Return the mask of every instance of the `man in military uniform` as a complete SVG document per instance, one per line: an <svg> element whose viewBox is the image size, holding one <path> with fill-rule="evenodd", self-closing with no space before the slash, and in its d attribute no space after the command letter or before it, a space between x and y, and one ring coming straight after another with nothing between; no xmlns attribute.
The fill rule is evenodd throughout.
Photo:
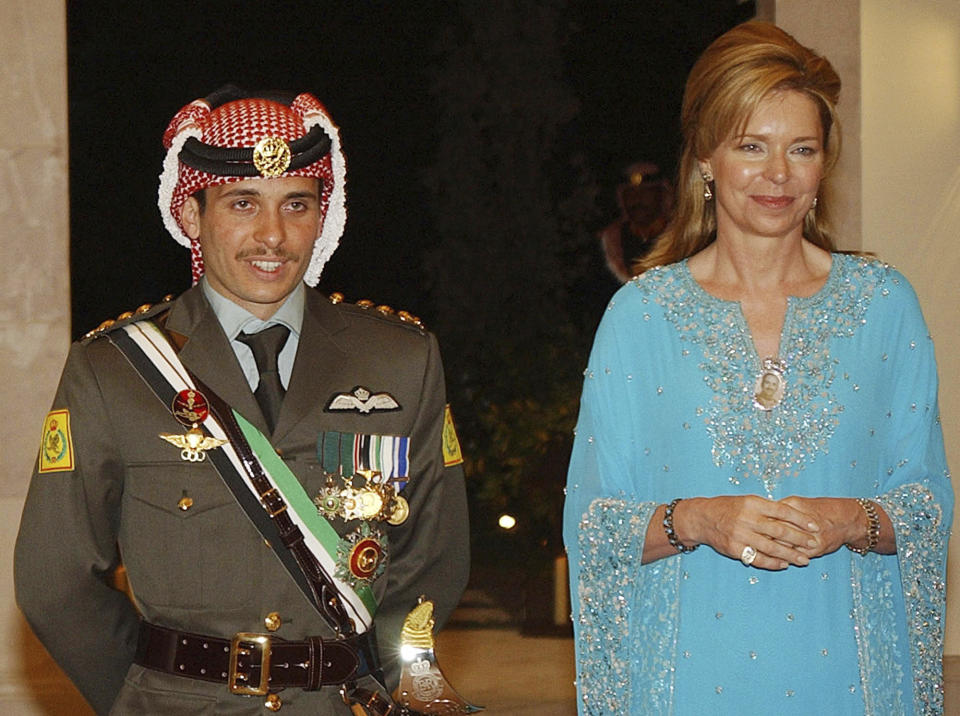
<svg viewBox="0 0 960 716"><path fill-rule="evenodd" d="M438 624L447 618L463 591L468 571L467 514L459 448L445 401L443 374L436 341L412 315L363 302L352 305L312 290L343 231L345 166L337 128L312 94L248 96L234 87L183 107L165 132L166 159L159 192L161 213L171 235L191 250L195 286L179 297L108 323L72 346L50 414L23 514L15 555L16 598L34 631L98 713L147 714L357 713L361 700L370 713L387 713L386 694L397 684L400 623L422 593L435 602ZM122 560L131 597L111 585Z"/></svg>

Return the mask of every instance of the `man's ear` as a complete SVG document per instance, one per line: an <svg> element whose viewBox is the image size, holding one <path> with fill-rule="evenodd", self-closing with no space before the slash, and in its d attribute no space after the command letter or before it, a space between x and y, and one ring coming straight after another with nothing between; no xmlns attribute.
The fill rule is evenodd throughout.
<svg viewBox="0 0 960 716"><path fill-rule="evenodd" d="M181 208L180 216L182 226L187 236L192 240L197 240L200 235L200 218L201 212L199 203L195 197L189 196Z"/></svg>

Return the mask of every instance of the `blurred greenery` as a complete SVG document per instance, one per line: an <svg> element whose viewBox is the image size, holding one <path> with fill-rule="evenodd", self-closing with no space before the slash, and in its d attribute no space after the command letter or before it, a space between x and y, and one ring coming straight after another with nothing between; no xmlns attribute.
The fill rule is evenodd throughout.
<svg viewBox="0 0 960 716"><path fill-rule="evenodd" d="M583 370L596 324L617 284L606 270L595 231L612 218L613 184L628 162L651 158L671 173L679 143L677 118L684 77L701 49L723 30L753 14L752 2L599 3L570 0L479 3L463 0L453 5L437 36L436 66L427 73L438 114L432 121L437 133L433 158L423 175L433 240L424 250L424 270L432 328L441 338L450 397L463 444L471 505L475 570L491 566L529 581L542 578L562 550L561 522L565 476L577 413ZM496 526L502 513L514 515L518 525L508 533ZM520 585L531 594L537 585Z"/></svg>
<svg viewBox="0 0 960 716"><path fill-rule="evenodd" d="M599 306L584 305L582 284L590 279L590 261L601 266L595 239L586 231L595 208L596 183L575 148L564 142L564 131L578 114L579 102L564 81L563 48L569 33L562 0L532 3L461 3L457 22L446 28L440 40L442 61L433 80L433 90L443 97L436 161L426 174L433 221L442 240L430 247L426 260L438 331L442 338L451 397L465 443L466 465L474 521L475 559L499 559L501 549L524 563L540 550L551 555L561 550L559 523L566 463L579 395L580 372L592 331L582 316L599 314ZM495 520L504 511L519 519L513 535L498 534Z"/></svg>

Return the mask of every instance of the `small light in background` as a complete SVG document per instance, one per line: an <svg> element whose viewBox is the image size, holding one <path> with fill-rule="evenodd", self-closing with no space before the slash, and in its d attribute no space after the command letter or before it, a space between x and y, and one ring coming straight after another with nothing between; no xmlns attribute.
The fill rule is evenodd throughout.
<svg viewBox="0 0 960 716"><path fill-rule="evenodd" d="M499 517L498 521L498 525L503 529L508 531L513 529L516 525L516 519L512 516L508 514L504 514Z"/></svg>

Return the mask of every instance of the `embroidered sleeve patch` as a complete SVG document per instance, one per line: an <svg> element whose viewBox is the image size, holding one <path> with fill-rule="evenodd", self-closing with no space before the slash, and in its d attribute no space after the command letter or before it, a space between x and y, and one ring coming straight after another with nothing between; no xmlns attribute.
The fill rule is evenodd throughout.
<svg viewBox="0 0 960 716"><path fill-rule="evenodd" d="M460 464L464 462L450 407L448 404L445 408L442 442L442 449L444 462L444 466L448 467Z"/></svg>
<svg viewBox="0 0 960 716"><path fill-rule="evenodd" d="M38 473L43 473L69 471L74 469L74 453L70 428L70 417L68 409L50 411L44 422L39 461Z"/></svg>

